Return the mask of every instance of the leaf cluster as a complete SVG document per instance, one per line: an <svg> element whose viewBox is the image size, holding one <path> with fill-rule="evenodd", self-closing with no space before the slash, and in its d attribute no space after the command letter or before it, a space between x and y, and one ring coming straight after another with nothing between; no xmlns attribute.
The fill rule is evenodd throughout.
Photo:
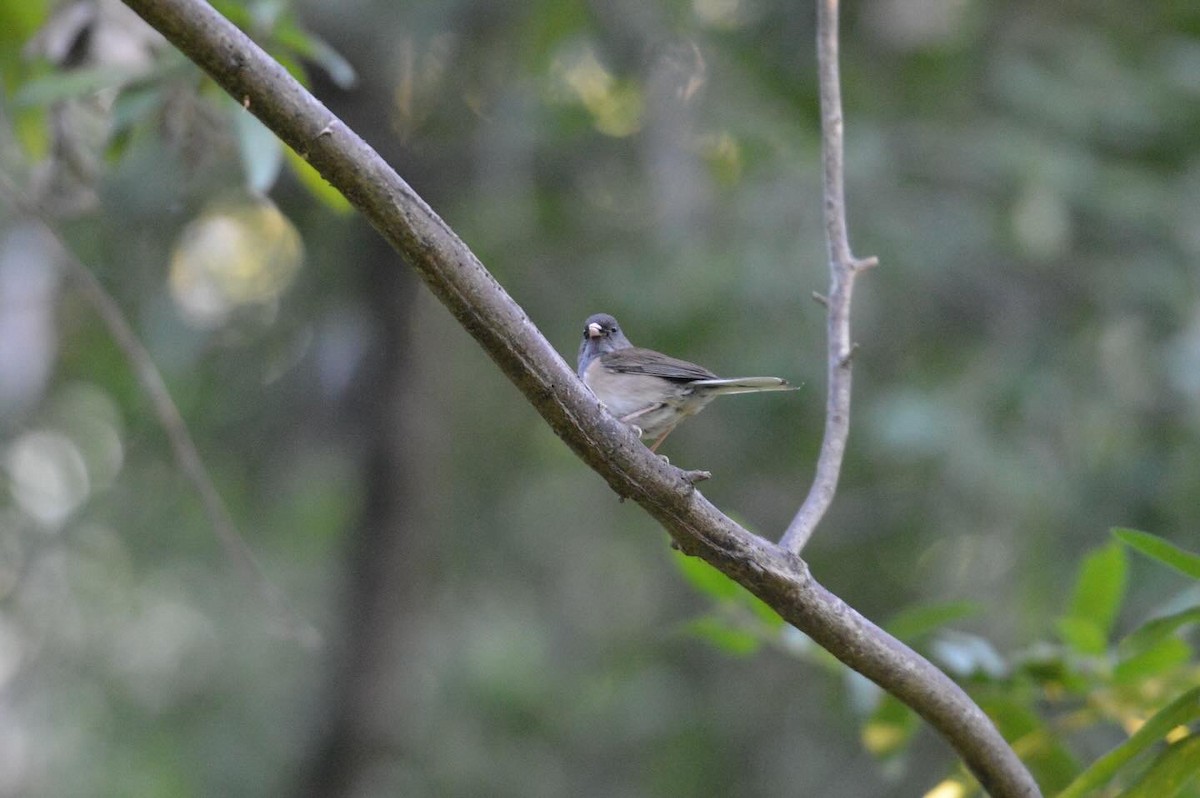
<svg viewBox="0 0 1200 798"><path fill-rule="evenodd" d="M1193 585L1168 599L1129 630L1118 633L1129 581L1131 550L1192 580L1200 582L1200 555L1184 550L1161 537L1132 529L1112 529L1113 541L1090 552L1079 564L1065 608L1049 621L1046 638L1004 655L984 637L954 628L983 611L977 603L953 602L910 607L897 612L883 625L891 634L922 651L968 688L1049 792L1065 798L1101 795L1140 798L1195 796L1200 788L1200 663L1196 656L1195 629L1200 623L1200 586ZM711 600L710 609L687 624L684 630L731 654L745 657L767 646L818 666L842 682L848 706L859 720L861 744L887 768L898 773L922 723L912 711L838 663L733 582L699 560L680 556L675 560L687 583ZM978 786L965 774L956 772L931 789L930 797L979 795ZM1091 741L1116 737L1122 741L1090 764L1085 753Z"/></svg>

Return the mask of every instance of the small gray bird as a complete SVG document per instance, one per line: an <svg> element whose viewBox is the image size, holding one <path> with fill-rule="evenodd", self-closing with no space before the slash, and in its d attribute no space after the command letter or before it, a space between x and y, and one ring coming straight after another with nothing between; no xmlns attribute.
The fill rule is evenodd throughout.
<svg viewBox="0 0 1200 798"><path fill-rule="evenodd" d="M647 349L633 346L610 314L594 314L586 320L578 358L578 376L617 419L638 429L642 437L654 438L649 450L655 451L671 431L684 419L699 412L718 395L793 389L786 380L775 377L756 377L724 379L700 366Z"/></svg>

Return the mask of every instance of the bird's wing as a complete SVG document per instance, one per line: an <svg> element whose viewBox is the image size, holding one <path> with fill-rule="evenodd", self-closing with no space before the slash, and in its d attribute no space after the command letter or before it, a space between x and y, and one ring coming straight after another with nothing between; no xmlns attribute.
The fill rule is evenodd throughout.
<svg viewBox="0 0 1200 798"><path fill-rule="evenodd" d="M601 362L606 368L623 373L648 375L674 381L687 382L701 380L718 379L715 374L702 367L692 363L667 356L652 350L636 347L632 347L605 353L601 358Z"/></svg>

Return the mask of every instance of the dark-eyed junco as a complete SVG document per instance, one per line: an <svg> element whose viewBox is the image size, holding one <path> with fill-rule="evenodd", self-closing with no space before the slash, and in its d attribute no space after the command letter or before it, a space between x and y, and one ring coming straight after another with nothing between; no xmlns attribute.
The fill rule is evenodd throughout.
<svg viewBox="0 0 1200 798"><path fill-rule="evenodd" d="M618 419L639 429L641 436L654 439L649 449L653 452L682 420L700 411L718 395L792 389L786 380L775 377L755 377L724 379L700 366L647 349L633 346L611 314L595 314L586 319L578 359L578 375L593 393Z"/></svg>

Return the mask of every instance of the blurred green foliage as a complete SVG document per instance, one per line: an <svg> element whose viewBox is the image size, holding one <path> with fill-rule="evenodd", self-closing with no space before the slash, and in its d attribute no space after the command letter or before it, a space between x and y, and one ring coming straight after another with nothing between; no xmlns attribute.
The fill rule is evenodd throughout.
<svg viewBox="0 0 1200 798"><path fill-rule="evenodd" d="M1200 670L1193 648L1179 632L1199 619L1195 589L1164 603L1162 614L1151 617L1119 641L1112 638L1111 627L1125 601L1127 560L1124 546L1115 540L1087 555L1079 566L1068 608L1054 620L1061 641L1034 641L1027 649L1003 658L979 639L947 628L978 609L954 603L905 609L885 627L898 638L918 647L971 690L1032 769L1046 792L1064 798L1097 794L1111 782L1123 782L1127 789L1112 789L1108 794L1124 796L1181 795L1200 771L1200 755L1191 743L1190 727L1200 720ZM720 613L702 616L687 627L690 632L733 654L746 655L765 642L786 651L808 656L816 652L815 645L798 646L792 641L798 633L761 615ZM858 705L864 747L887 765L902 761L920 724L914 712L880 690ZM709 565L681 557L679 563L689 583L713 599L718 609L740 601L744 606L756 600ZM1069 752L1068 743L1108 723L1131 730L1130 738L1084 770ZM1195 556L1145 532L1118 528L1113 535L1172 569ZM932 794L963 796L981 794L969 776L960 773L941 782ZM1173 612L1164 608L1181 601L1193 603L1186 611Z"/></svg>
<svg viewBox="0 0 1200 798"><path fill-rule="evenodd" d="M302 795L344 694L355 795L970 795L976 788L911 712L841 666L750 595L703 564L669 552L663 534L574 460L433 299L396 275L401 266L317 175L113 1L0 5L0 170L58 218L63 236L115 296L163 372L221 493L268 573L328 637L316 654L274 635L270 616L224 560L127 364L82 296L60 277L53 248L6 203L0 211L0 692L0 795ZM840 496L806 555L818 579L959 679L992 717L1051 795L1195 795L1199 609L1194 529L1200 528L1200 283L1200 5L1181 1L1129 4L873 0L844 8L842 51L851 236L857 253L882 258L857 293L855 419ZM672 436L671 461L715 472L705 494L771 537L798 506L818 449L823 407L823 316L808 295L825 289L812 9L772 0L525 3L252 0L218 5L385 155L481 257L570 361L587 314L614 312L634 340L728 373L779 374L809 387L795 394L725 400ZM379 496L396 497L386 524L377 522ZM374 590L375 612L347 598Z"/></svg>

